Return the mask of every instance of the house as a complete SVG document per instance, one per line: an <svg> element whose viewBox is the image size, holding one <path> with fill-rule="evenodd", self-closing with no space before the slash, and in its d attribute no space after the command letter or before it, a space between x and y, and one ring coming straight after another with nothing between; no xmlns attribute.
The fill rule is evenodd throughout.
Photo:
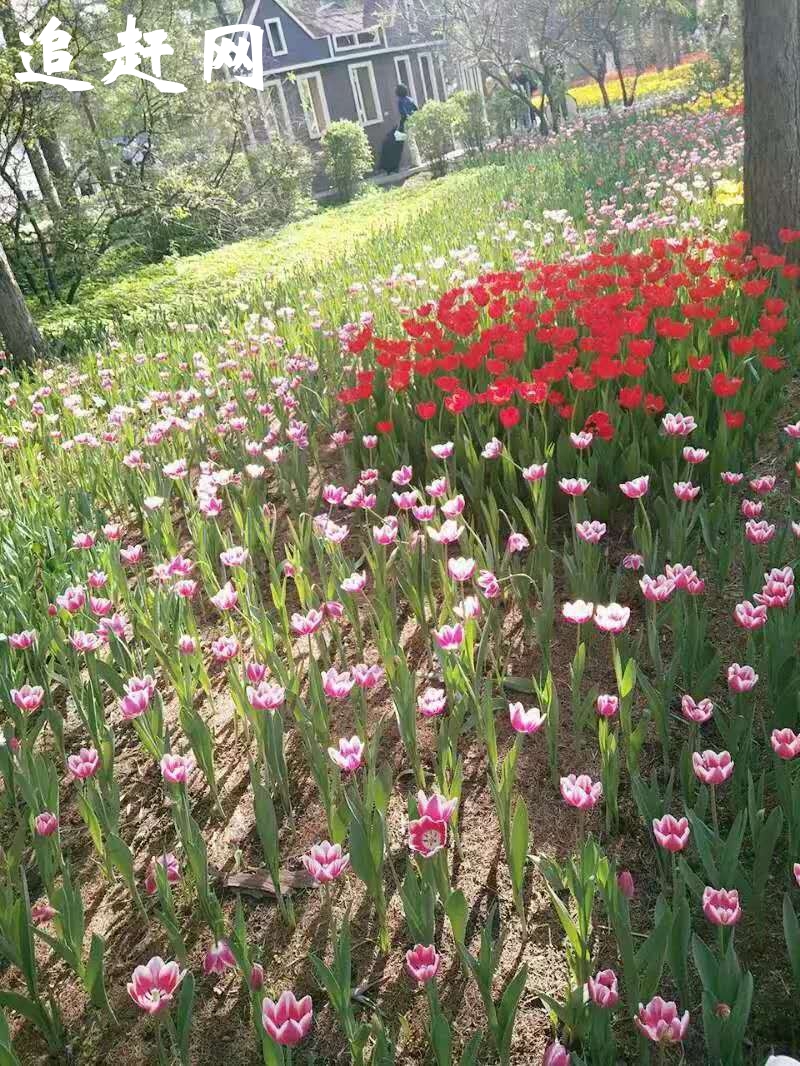
<svg viewBox="0 0 800 1066"><path fill-rule="evenodd" d="M248 0L241 21L264 28L264 89L257 93L259 118L256 136L267 138L276 135L298 138L314 149L332 120L348 119L362 124L377 158L382 141L398 120L395 87L405 83L419 106L432 99L443 100L460 87L474 87L480 80L458 68L448 69L443 36L424 0L363 0L363 6L346 6L341 2L325 2L313 8L288 7L284 0Z"/></svg>

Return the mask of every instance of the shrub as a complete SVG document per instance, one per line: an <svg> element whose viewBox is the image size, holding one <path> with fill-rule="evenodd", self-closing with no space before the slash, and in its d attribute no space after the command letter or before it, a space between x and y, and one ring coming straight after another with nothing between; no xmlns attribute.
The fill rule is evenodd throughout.
<svg viewBox="0 0 800 1066"><path fill-rule="evenodd" d="M341 120L331 123L323 135L322 142L325 171L334 190L341 199L346 201L353 198L363 181L364 176L373 168L374 161L370 145L362 127L353 121Z"/></svg>
<svg viewBox="0 0 800 1066"><path fill-rule="evenodd" d="M489 129L485 111L484 100L480 93L473 91L462 91L453 95L449 102L453 111L455 136L468 152L484 152L489 134Z"/></svg>
<svg viewBox="0 0 800 1066"><path fill-rule="evenodd" d="M431 172L434 177L441 177L446 172L447 166L446 154L454 149L454 109L449 101L446 103L430 100L422 108L412 115L406 127L413 138L421 155L430 165Z"/></svg>

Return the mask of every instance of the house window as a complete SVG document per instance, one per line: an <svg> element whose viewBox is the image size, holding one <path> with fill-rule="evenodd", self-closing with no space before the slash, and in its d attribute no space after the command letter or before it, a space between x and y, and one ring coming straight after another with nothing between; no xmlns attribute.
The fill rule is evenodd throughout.
<svg viewBox="0 0 800 1066"><path fill-rule="evenodd" d="M308 134L313 139L319 139L325 131L330 121L328 109L321 75L317 72L297 75L296 81L303 110Z"/></svg>
<svg viewBox="0 0 800 1066"><path fill-rule="evenodd" d="M439 94L435 76L433 61L432 57L430 53L420 53L418 57L421 79L422 90L425 100L439 100Z"/></svg>
<svg viewBox="0 0 800 1066"><path fill-rule="evenodd" d="M403 84L407 87L412 98L416 100L416 92L410 59L406 54L401 56L396 56L394 60L397 80L398 84Z"/></svg>
<svg viewBox="0 0 800 1066"><path fill-rule="evenodd" d="M382 116L379 97L372 62L349 64L349 73L358 119L362 125L371 125L382 121Z"/></svg>
<svg viewBox="0 0 800 1066"><path fill-rule="evenodd" d="M273 18L265 20L266 31L272 55L277 57L287 54L287 48L280 18Z"/></svg>
<svg viewBox="0 0 800 1066"><path fill-rule="evenodd" d="M263 91L258 92L258 96L261 112L265 127L271 135L290 136L292 131L290 118L282 85L278 80L265 82Z"/></svg>
<svg viewBox="0 0 800 1066"><path fill-rule="evenodd" d="M359 48L371 47L380 43L379 33L377 29L369 29L362 31L344 34L333 35L334 47L336 51L344 51Z"/></svg>

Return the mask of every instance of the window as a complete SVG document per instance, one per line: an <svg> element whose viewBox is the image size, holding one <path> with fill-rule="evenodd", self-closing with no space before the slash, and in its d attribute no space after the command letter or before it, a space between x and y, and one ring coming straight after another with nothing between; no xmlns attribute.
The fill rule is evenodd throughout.
<svg viewBox="0 0 800 1066"><path fill-rule="evenodd" d="M370 47L374 46L380 43L379 33L377 29L370 29L362 31L344 34L335 35L333 39L334 43L334 47L336 51L344 51L352 49Z"/></svg>
<svg viewBox="0 0 800 1066"><path fill-rule="evenodd" d="M364 126L382 122L382 115L372 63L366 63L351 64L348 69L357 113L359 122Z"/></svg>
<svg viewBox="0 0 800 1066"><path fill-rule="evenodd" d="M297 75L296 82L309 136L313 139L319 139L326 130L330 120L322 79L318 72Z"/></svg>
<svg viewBox="0 0 800 1066"><path fill-rule="evenodd" d="M430 53L420 53L418 57L421 79L422 90L425 100L439 99L439 94L434 71L434 67L432 57Z"/></svg>
<svg viewBox="0 0 800 1066"><path fill-rule="evenodd" d="M261 112L265 127L270 134L277 134L285 136L291 135L291 123L284 93L283 87L278 80L265 82L263 91L258 92L258 96Z"/></svg>
<svg viewBox="0 0 800 1066"><path fill-rule="evenodd" d="M287 54L287 48L280 18L265 19L265 25L272 56L281 56Z"/></svg>
<svg viewBox="0 0 800 1066"><path fill-rule="evenodd" d="M406 54L402 56L396 56L394 60L397 80L398 84L403 84L407 87L412 98L416 101L416 90L410 60Z"/></svg>

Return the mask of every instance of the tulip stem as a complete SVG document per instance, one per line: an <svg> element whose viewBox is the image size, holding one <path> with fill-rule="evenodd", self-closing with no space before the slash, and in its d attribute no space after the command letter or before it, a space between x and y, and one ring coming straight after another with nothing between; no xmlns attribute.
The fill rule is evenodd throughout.
<svg viewBox="0 0 800 1066"><path fill-rule="evenodd" d="M719 827L716 800L716 786L712 783L710 786L710 807L712 822L715 833L719 838Z"/></svg>

